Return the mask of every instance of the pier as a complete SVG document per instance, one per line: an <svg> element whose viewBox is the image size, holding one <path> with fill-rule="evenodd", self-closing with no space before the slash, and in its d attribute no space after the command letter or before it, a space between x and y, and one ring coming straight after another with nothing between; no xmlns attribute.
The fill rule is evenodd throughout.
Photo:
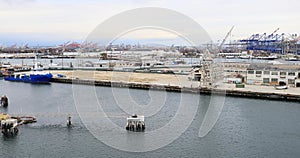
<svg viewBox="0 0 300 158"><path fill-rule="evenodd" d="M223 95L237 97L257 98L259 99L280 100L300 102L300 95L298 87L289 91L285 90L276 90L271 86L260 86L248 85L244 88L234 88L232 84L225 84L219 87L214 88L194 86L187 87L182 85L170 84L145 83L139 82L119 81L97 80L88 79L72 78L52 78L51 82L59 83L76 84L91 85L98 86L115 87L126 88L141 89L150 90L148 89L155 90L166 91L183 93L206 94Z"/></svg>

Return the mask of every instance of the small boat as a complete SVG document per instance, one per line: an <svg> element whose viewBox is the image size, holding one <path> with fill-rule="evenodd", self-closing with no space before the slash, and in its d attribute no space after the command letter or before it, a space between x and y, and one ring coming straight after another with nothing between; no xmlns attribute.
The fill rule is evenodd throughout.
<svg viewBox="0 0 300 158"><path fill-rule="evenodd" d="M289 57L284 60L288 61L298 61L298 59L294 57Z"/></svg>
<svg viewBox="0 0 300 158"><path fill-rule="evenodd" d="M282 86L278 85L280 86L275 86L276 91L277 90L281 90L288 89L288 86L284 85Z"/></svg>
<svg viewBox="0 0 300 158"><path fill-rule="evenodd" d="M274 60L279 58L275 55L271 55L269 56L260 56L256 57L256 59L263 60Z"/></svg>

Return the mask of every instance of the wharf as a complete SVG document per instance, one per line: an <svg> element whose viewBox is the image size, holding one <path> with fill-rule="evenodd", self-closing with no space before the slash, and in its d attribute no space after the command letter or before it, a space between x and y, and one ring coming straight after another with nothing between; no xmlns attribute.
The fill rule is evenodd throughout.
<svg viewBox="0 0 300 158"><path fill-rule="evenodd" d="M200 92L199 89L195 88L190 88L177 86L173 85L155 84L144 83L132 82L120 82L106 81L102 81L82 79L78 79L62 78L53 78L51 82L62 83L74 84L93 85L98 86L115 87L126 88L141 89L145 89L149 90L150 89L157 90L161 90L177 92L189 92L196 93Z"/></svg>
<svg viewBox="0 0 300 158"><path fill-rule="evenodd" d="M247 85L243 88L235 88L235 84L223 84L215 88L200 87L198 82L193 81L189 81L185 78L186 76L179 75L163 74L145 74L137 73L115 72L89 72L82 71L78 72L69 72L61 73L67 76L73 76L69 78L53 78L51 82L74 84L79 84L101 86L111 87L130 88L139 89L168 91L185 93L206 94L226 95L227 96L242 97L262 99L293 101L300 102L300 88L290 88L286 90L275 90L275 88L271 86ZM59 72L57 70L54 74Z"/></svg>

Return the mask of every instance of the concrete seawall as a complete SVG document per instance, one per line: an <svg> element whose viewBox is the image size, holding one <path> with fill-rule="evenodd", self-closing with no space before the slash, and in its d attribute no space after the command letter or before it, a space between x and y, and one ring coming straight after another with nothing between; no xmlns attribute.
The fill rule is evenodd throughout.
<svg viewBox="0 0 300 158"><path fill-rule="evenodd" d="M61 83L74 84L92 85L99 86L113 87L128 88L141 89L150 90L148 89L155 90L167 91L176 92L186 93L205 94L211 94L222 95L238 97L243 97L252 98L263 99L276 100L291 101L300 102L300 94L290 94L282 93L266 92L248 91L233 89L224 89L218 88L214 89L203 87L183 87L174 85L154 84L145 83L131 82L122 82L94 80L82 79L59 78L53 78L51 82Z"/></svg>

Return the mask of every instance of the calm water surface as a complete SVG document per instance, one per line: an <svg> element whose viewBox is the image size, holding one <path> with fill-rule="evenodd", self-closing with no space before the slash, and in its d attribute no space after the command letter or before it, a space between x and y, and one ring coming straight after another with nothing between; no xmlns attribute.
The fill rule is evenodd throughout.
<svg viewBox="0 0 300 158"><path fill-rule="evenodd" d="M300 157L300 105L299 103L227 97L225 103L222 113L217 123L211 132L203 138L198 138L198 133L201 122L203 112L207 107L210 97L208 96L200 96L200 103L196 117L187 131L171 144L157 150L143 153L137 153L121 151L110 147L97 140L84 126L77 115L72 92L72 85L68 84L61 84L53 83L49 85L36 85L30 84L9 82L0 80L0 95L6 94L9 98L9 106L7 110L0 108L1 112L5 112L10 114L27 115L33 115L37 117L38 123L19 127L20 132L17 137L11 138L0 137L0 157L113 157L222 157L226 157L230 158L235 157L268 157L272 158L277 157L292 157L296 158ZM147 130L154 130L161 127L172 119L178 107L180 100L181 93L170 93L156 91L152 93L166 95L165 105L156 115L146 118ZM114 122L120 126L124 126L126 114L119 108L111 93L111 89L107 87L96 87L96 93L99 100L103 102L103 106L104 110L111 114ZM139 104L147 104L151 99L149 95L149 91L129 89L132 98L127 98ZM66 119L68 114L72 115L73 128L66 128ZM193 94L184 94L194 97Z"/></svg>

